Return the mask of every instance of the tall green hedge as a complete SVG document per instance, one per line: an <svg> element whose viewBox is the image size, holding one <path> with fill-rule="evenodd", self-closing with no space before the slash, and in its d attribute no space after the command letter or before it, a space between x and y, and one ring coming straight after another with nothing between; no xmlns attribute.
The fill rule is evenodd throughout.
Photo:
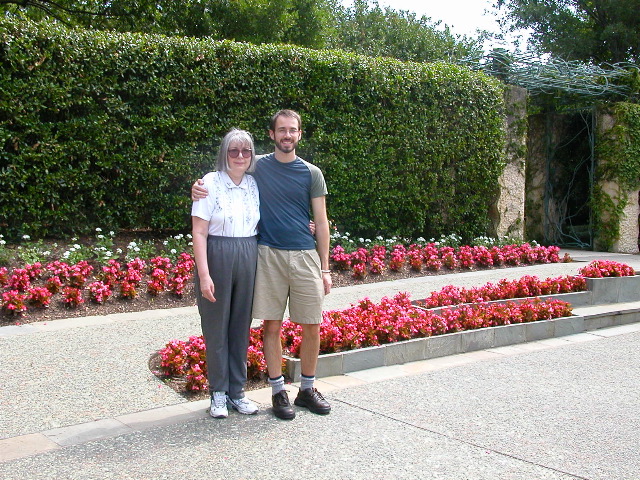
<svg viewBox="0 0 640 480"><path fill-rule="evenodd" d="M334 51L316 51L281 45L262 46L171 37L71 30L56 25L26 23L2 19L0 63L0 229L11 237L27 233L38 236L88 232L96 227L124 228L183 229L188 226L190 204L188 194L191 182L213 166L211 156L222 135L233 126L247 129L255 135L258 149L265 153L272 149L266 128L271 114L281 108L293 108L302 113L304 134L298 153L324 170L329 188L328 207L330 219L355 234L436 235L455 232L466 237L487 233L489 205L496 191L504 142L502 85L485 75L445 63L421 64L357 56Z"/></svg>

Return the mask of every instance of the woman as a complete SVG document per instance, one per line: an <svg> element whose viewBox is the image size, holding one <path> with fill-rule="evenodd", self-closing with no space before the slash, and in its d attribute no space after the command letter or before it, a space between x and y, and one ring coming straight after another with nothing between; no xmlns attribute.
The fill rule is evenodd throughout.
<svg viewBox="0 0 640 480"><path fill-rule="evenodd" d="M197 303L206 345L208 378L211 395L210 415L215 418L224 418L228 416L228 408L232 408L243 414L256 414L259 408L244 395L247 372L247 354L257 256L257 225L260 217L258 188L252 176L245 174L255 169L255 155L252 137L247 131L233 129L224 136L218 153L216 171L204 176L204 185L210 194L205 198L192 203L193 244L197 271L196 280Z"/></svg>

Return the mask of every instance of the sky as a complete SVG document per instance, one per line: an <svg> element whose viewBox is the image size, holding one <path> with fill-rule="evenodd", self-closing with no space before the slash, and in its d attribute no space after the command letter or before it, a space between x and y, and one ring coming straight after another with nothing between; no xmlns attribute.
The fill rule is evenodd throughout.
<svg viewBox="0 0 640 480"><path fill-rule="evenodd" d="M416 13L417 17L425 16L430 17L434 23L439 20L448 26L453 34L475 37L478 29L496 33L500 32L496 16L492 15L494 0L378 0L378 4L383 8L388 6L395 10L406 10ZM484 47L485 51L498 46L512 50L514 35L507 35L506 43L489 41L485 42ZM352 5L352 0L342 0L343 4L347 6ZM527 39L526 34L522 37Z"/></svg>
<svg viewBox="0 0 640 480"><path fill-rule="evenodd" d="M494 32L499 32L495 17L489 13L485 13L485 10L490 10L494 0L378 0L380 7L388 6L396 10L408 10L416 13L418 17L423 16L431 17L434 22L439 20L448 25L454 34L475 36L476 29L482 29Z"/></svg>

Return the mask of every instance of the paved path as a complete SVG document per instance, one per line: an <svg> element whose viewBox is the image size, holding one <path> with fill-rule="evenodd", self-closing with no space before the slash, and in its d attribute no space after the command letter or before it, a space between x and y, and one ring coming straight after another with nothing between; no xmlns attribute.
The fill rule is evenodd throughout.
<svg viewBox="0 0 640 480"><path fill-rule="evenodd" d="M640 460L636 451L640 441L640 359L636 351L640 336L640 323L566 337L369 370L323 379L319 386L333 405L333 412L324 418L299 410L294 422L277 421L268 411L269 390L251 392L252 397L264 405L259 415L247 417L234 414L221 422L206 415L206 402L188 402L154 378L146 367L150 355L169 340L200 333L197 311L189 308L48 322L44 324L0 328L0 479L60 479L269 478L372 479L382 478L467 479L640 479ZM327 298L326 308L340 308L367 296L375 300L400 291L410 291L415 299L448 284L470 286L529 274L544 277L575 273L592 258L610 258L640 269L640 256L570 252L577 262L450 275L337 289Z"/></svg>

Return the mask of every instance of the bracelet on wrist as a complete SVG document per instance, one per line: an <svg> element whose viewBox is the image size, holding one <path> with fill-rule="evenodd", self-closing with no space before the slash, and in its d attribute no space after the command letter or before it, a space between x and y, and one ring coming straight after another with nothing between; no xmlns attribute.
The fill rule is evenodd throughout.
<svg viewBox="0 0 640 480"><path fill-rule="evenodd" d="M331 273L331 270L321 270L321 273Z"/></svg>

